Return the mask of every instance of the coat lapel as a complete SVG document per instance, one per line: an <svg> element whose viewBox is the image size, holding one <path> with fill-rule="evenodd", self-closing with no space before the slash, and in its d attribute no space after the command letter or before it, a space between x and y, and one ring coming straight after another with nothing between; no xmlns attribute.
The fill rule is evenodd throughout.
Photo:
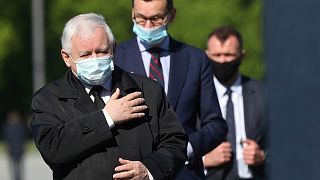
<svg viewBox="0 0 320 180"><path fill-rule="evenodd" d="M72 74L71 70L70 70L66 73L65 80L61 85L61 86L58 93L60 99L75 99L74 104L75 107L84 114L86 114L97 110L96 106L94 104L90 98L90 97L83 86L77 78Z"/></svg>
<svg viewBox="0 0 320 180"><path fill-rule="evenodd" d="M112 89L111 93L112 95L115 91L117 87L118 88L120 89L120 96L122 97L130 93L138 91L142 92L142 91L136 82L130 77L122 70L117 66L115 66L115 68L112 74Z"/></svg>
<svg viewBox="0 0 320 180"><path fill-rule="evenodd" d="M250 87L249 82L250 81L248 77L242 76L243 95L244 113L245 122L245 126L247 138L252 138L253 134L250 132L254 132L254 129L253 129L255 121L254 120L254 112L251 110L255 108L254 105L254 96L255 90Z"/></svg>
<svg viewBox="0 0 320 180"><path fill-rule="evenodd" d="M183 87L185 81L185 77L186 77L189 64L189 58L187 54L186 53L182 53L179 51L183 48L183 44L176 41L171 38L170 39L170 66L169 79L168 92L167 96L170 103L174 108L174 110L176 106Z"/></svg>

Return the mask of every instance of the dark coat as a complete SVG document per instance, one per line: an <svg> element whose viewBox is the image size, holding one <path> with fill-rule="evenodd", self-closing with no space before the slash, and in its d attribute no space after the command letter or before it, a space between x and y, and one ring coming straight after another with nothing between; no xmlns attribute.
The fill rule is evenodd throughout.
<svg viewBox="0 0 320 180"><path fill-rule="evenodd" d="M166 100L165 95L161 87L154 81L141 76L127 73L116 67L112 75L112 94L116 88L120 88L122 97L134 91L141 91L145 99L145 103L148 107L145 117L127 122L116 126L110 129L103 114L102 110L97 109L82 85L69 69L65 77L46 86L35 93L32 103L33 117L31 124L32 131L36 145L44 159L53 171L53 176L55 180L89 180L112 179L115 167L119 165L118 158L141 161L151 173L155 179L173 179L182 168L186 159L186 137L184 131L173 110Z"/></svg>
<svg viewBox="0 0 320 180"><path fill-rule="evenodd" d="M251 139L257 142L258 145L264 150L266 150L266 129L267 131L266 122L266 110L265 89L264 85L260 82L245 76L242 76L242 82L241 82L243 89L244 116L246 133L247 138ZM208 170L207 179L210 180L235 180L239 179L236 167L232 161L230 163L217 167ZM258 166L248 166L252 170L254 179L265 179L265 164Z"/></svg>
<svg viewBox="0 0 320 180"><path fill-rule="evenodd" d="M167 96L170 103L182 124L188 136L193 149L193 158L189 160L189 164L182 171L178 179L193 179L204 178L202 156L221 143L223 140L227 131L227 126L222 117L212 78L212 70L209 61L204 52L198 49L177 41L170 37L170 66L168 90ZM144 68L143 62L136 38L134 38L117 46L115 63L127 71L146 76L146 72ZM200 129L197 126L199 123Z"/></svg>

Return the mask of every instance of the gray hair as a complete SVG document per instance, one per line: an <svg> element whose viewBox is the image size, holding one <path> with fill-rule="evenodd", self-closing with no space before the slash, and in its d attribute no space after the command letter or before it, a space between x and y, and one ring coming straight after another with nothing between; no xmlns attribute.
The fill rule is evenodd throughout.
<svg viewBox="0 0 320 180"><path fill-rule="evenodd" d="M71 53L72 43L71 38L76 34L87 35L91 34L96 28L100 27L104 29L106 33L108 41L108 45L109 47L110 45L112 52L115 44L115 39L111 30L107 24L103 16L99 14L92 13L89 13L85 14L81 14L70 19L65 25L62 36L61 37L61 41L62 49L64 49L67 53Z"/></svg>

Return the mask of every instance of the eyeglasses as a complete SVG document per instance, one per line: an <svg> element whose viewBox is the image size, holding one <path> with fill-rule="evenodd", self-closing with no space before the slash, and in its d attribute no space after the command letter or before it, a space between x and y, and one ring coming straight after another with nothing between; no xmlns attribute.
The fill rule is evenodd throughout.
<svg viewBox="0 0 320 180"><path fill-rule="evenodd" d="M167 11L165 14L161 15L157 15L149 17L145 17L145 16L139 14L134 16L134 18L137 24L142 25L140 26L144 26L147 22L149 20L152 25L155 26L163 25L167 18L167 13L168 15Z"/></svg>

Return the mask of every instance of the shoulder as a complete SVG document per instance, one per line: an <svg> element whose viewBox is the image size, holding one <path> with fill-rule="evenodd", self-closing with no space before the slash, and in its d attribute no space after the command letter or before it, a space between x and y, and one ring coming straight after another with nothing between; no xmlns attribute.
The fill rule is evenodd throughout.
<svg viewBox="0 0 320 180"><path fill-rule="evenodd" d="M135 37L133 38L132 38L119 44L118 43L116 48L117 50L126 49L130 47L135 44L137 45L137 42Z"/></svg>
<svg viewBox="0 0 320 180"><path fill-rule="evenodd" d="M260 92L265 93L266 90L265 83L259 80L243 75L242 76L242 84L243 86L254 90Z"/></svg>
<svg viewBox="0 0 320 180"><path fill-rule="evenodd" d="M34 93L32 100L31 107L31 108L35 110L38 109L48 108L48 105L53 104L59 99L58 97L59 88L62 79L61 79L54 81L46 85Z"/></svg>
<svg viewBox="0 0 320 180"><path fill-rule="evenodd" d="M40 94L47 94L49 93L53 95L57 95L58 89L59 89L59 85L61 84L62 79L58 79L58 80L53 81L41 88L33 94L35 95L33 96L36 96Z"/></svg>
<svg viewBox="0 0 320 180"><path fill-rule="evenodd" d="M187 44L179 41L172 38L170 38L170 43L171 49L175 51L180 52L186 53L192 56L197 56L206 57L206 55L204 51L198 48Z"/></svg>
<svg viewBox="0 0 320 180"><path fill-rule="evenodd" d="M128 83L129 84L125 84L131 86L136 86L142 91L145 93L148 91L149 91L155 94L161 92L163 88L162 87L158 82L153 80L148 77L141 75L133 73L129 73L129 72L123 70L117 66L116 67L117 74L122 74L122 80ZM133 83L129 83L130 82L134 82ZM129 87L131 88L133 87Z"/></svg>
<svg viewBox="0 0 320 180"><path fill-rule="evenodd" d="M63 83L64 85L66 81L66 77L68 73L68 71L65 76L51 82L46 85L38 90L34 93L33 98L40 97L47 97L58 98L59 94L60 90L61 92L61 87Z"/></svg>
<svg viewBox="0 0 320 180"><path fill-rule="evenodd" d="M139 84L142 84L147 85L152 87L157 88L159 87L159 83L158 83L154 80L150 79L149 77L133 73L125 72L128 76L132 78L133 80Z"/></svg>

